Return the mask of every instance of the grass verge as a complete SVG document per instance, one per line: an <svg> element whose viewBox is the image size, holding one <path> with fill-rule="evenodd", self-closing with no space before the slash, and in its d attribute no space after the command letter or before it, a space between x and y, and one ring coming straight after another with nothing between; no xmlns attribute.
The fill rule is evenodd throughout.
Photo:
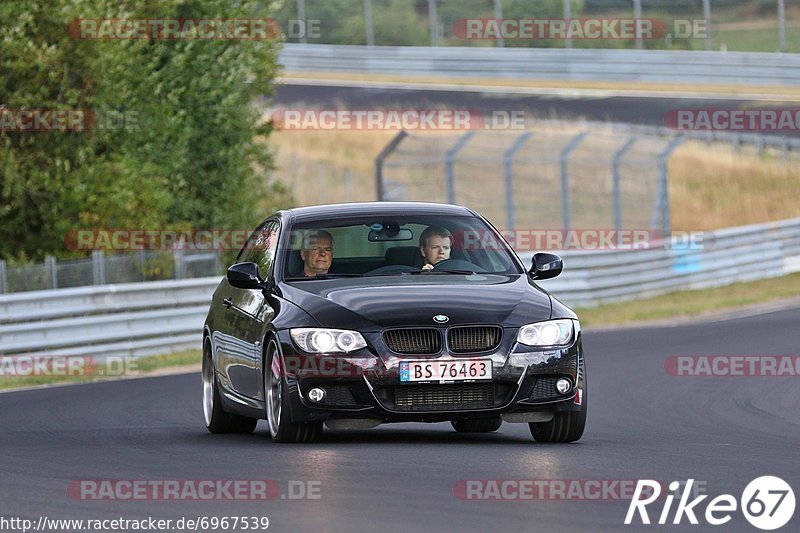
<svg viewBox="0 0 800 533"><path fill-rule="evenodd" d="M800 296L800 272L782 277L744 283L740 283L709 289L680 291L646 299L604 305L593 308L575 309L583 326L604 326L630 324L645 321L694 317L733 311L744 306L769 303L778 300Z"/></svg>
<svg viewBox="0 0 800 533"><path fill-rule="evenodd" d="M0 390L67 383L76 383L114 380L165 374L174 369L182 369L201 364L201 350L198 349L153 356L123 362L118 360L107 365L84 361L77 370L56 372L51 369L50 374L40 375L13 375L13 370L9 362L11 358L4 360L0 368Z"/></svg>

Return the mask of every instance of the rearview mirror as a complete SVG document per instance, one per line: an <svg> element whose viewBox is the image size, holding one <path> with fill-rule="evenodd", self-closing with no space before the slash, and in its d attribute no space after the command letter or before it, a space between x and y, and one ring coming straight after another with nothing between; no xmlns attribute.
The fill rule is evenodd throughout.
<svg viewBox="0 0 800 533"><path fill-rule="evenodd" d="M257 264L252 262L245 262L235 264L228 268L227 273L227 281L234 287L244 289L259 289L263 288L263 281L260 276Z"/></svg>
<svg viewBox="0 0 800 533"><path fill-rule="evenodd" d="M544 280L553 278L559 276L563 269L563 261L559 255L548 253L537 253L533 255L532 266L529 273L534 280Z"/></svg>

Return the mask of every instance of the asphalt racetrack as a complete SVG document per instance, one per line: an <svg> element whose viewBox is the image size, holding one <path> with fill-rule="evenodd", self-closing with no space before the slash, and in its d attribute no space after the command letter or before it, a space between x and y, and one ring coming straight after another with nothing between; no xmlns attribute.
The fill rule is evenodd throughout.
<svg viewBox="0 0 800 533"><path fill-rule="evenodd" d="M686 109L753 109L764 107L775 109L795 109L798 102L782 102L779 98L761 94L757 99L731 96L665 94L619 95L620 91L577 91L571 96L568 90L560 90L547 94L530 94L506 92L491 88L470 90L427 89L423 86L404 88L368 86L336 85L336 81L313 85L297 81L288 81L286 85L279 86L270 102L274 108L415 109L465 109L478 110L490 117L493 111L522 111L526 118L574 120L579 119L604 122L618 122L658 127L665 126L665 115L671 111ZM775 135L798 136L797 130L768 132Z"/></svg>
<svg viewBox="0 0 800 533"><path fill-rule="evenodd" d="M159 518L247 516L268 516L270 531L316 532L389 531L756 531L738 510L725 526L690 526L685 517L680 526L666 525L622 525L630 500L614 498L597 501L555 499L512 501L463 499L466 480L633 480L649 478L665 482L696 479L710 497L726 493L739 499L747 482L764 475L780 476L796 490L800 487L800 391L797 377L676 377L665 372L664 362L671 355L797 355L800 344L800 308L743 318L685 326L584 333L590 402L587 431L578 443L555 445L534 444L526 424L504 424L496 434L472 435L455 433L449 424L400 424L359 431L325 431L319 444L272 444L263 420L253 435L211 435L203 426L200 375L182 375L62 387L0 394L0 472L3 516L30 518ZM276 481L281 491L269 500L156 501L91 500L67 488L78 480L222 480L267 479ZM654 522L661 512L663 498L648 508ZM798 513L783 530L797 531ZM316 498L292 499L310 490ZM709 498L698 507L701 515Z"/></svg>

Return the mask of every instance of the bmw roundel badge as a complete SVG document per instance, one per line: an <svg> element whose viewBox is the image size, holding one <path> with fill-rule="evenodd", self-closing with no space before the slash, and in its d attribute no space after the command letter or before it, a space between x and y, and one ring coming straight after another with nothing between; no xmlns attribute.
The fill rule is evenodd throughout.
<svg viewBox="0 0 800 533"><path fill-rule="evenodd" d="M435 315L433 318L434 321L441 324L445 323L449 321L449 317L445 315Z"/></svg>

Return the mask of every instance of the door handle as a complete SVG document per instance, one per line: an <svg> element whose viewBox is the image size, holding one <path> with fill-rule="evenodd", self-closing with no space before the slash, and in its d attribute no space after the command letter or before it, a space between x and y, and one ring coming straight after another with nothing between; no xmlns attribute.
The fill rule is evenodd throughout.
<svg viewBox="0 0 800 533"><path fill-rule="evenodd" d="M232 305L232 299L230 298L225 298L222 303L226 308L226 309L231 307Z"/></svg>

